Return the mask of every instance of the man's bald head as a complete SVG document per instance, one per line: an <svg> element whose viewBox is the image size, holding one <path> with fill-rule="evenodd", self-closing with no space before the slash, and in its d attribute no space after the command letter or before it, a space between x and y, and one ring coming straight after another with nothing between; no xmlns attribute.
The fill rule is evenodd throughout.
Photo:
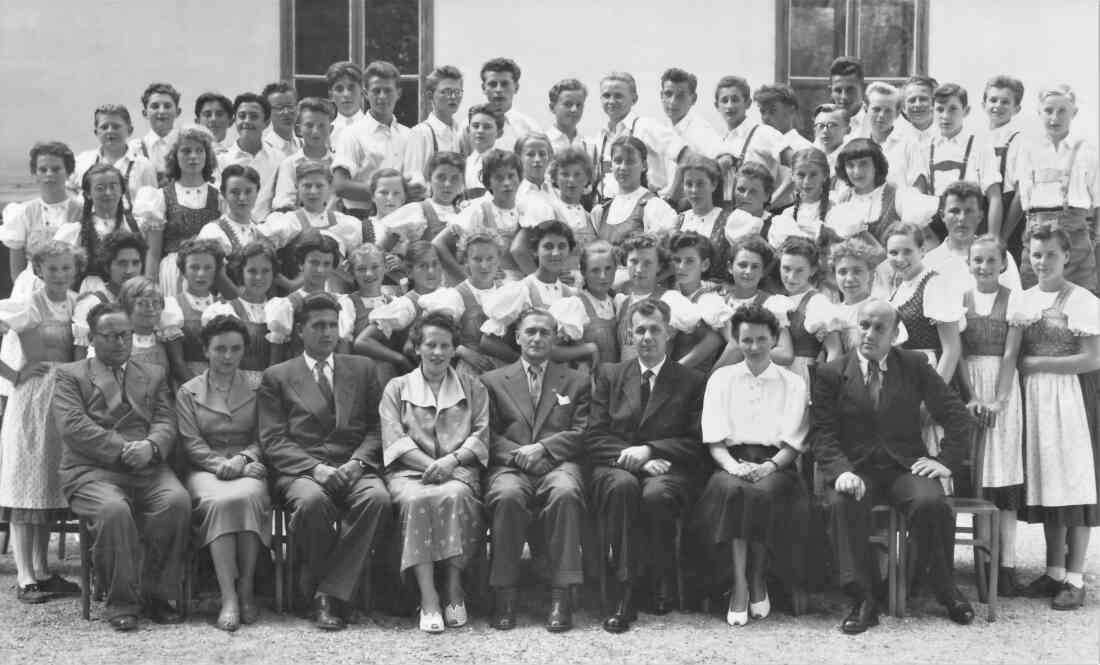
<svg viewBox="0 0 1100 665"><path fill-rule="evenodd" d="M885 357L898 337L899 317L897 310L888 302L875 298L870 298L861 304L857 313L857 322L860 333L860 353L869 360L878 361Z"/></svg>

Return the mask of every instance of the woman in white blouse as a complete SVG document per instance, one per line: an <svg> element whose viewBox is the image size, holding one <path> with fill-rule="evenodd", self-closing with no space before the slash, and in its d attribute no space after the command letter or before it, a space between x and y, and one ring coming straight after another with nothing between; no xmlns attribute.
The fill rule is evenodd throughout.
<svg viewBox="0 0 1100 665"><path fill-rule="evenodd" d="M730 322L745 361L716 369L708 381L702 411L702 438L718 468L707 483L697 508L697 526L705 544L715 549L730 543L732 550L733 586L726 618L730 626L744 626L750 617L763 620L770 612L770 601L765 582L765 565L771 553L771 570L788 581L798 581L803 567L796 558L803 549L798 542L806 524L805 491L794 463L804 447L807 430L807 389L801 377L772 363L771 354L781 328L774 314L757 303L738 308Z"/></svg>

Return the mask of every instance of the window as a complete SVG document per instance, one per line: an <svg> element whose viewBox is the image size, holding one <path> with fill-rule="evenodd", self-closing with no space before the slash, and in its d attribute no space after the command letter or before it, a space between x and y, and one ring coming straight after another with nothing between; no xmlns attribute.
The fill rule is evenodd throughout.
<svg viewBox="0 0 1100 665"><path fill-rule="evenodd" d="M828 69L834 58L847 54L862 59L867 81L880 80L898 85L911 75L927 72L927 33L928 0L776 0L777 33L776 80L789 82L799 97L804 133L809 134L809 116L816 105L828 100Z"/></svg>
<svg viewBox="0 0 1100 665"><path fill-rule="evenodd" d="M429 112L420 93L420 81L432 68L432 20L433 0L280 0L281 20L281 72L284 79L294 81L299 96L329 96L324 75L330 63L347 59L363 66L374 60L389 60L401 71L402 94L395 111L398 120L407 126L416 125Z"/></svg>

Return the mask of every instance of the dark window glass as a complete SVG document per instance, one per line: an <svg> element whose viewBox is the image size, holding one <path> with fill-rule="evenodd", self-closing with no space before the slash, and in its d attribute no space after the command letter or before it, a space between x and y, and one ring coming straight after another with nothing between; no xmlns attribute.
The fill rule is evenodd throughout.
<svg viewBox="0 0 1100 665"><path fill-rule="evenodd" d="M296 78L295 83L298 99L302 99L310 96L328 99L329 95L327 81L324 79L316 79L312 78L308 79L300 78Z"/></svg>
<svg viewBox="0 0 1100 665"><path fill-rule="evenodd" d="M872 2L861 2L859 10L859 50L867 78L902 78L910 76L914 42L915 14L914 0L876 0Z"/></svg>
<svg viewBox="0 0 1100 665"><path fill-rule="evenodd" d="M334 61L349 60L349 33L350 27L349 4L346 0L295 0L294 9L295 74L323 74Z"/></svg>
<svg viewBox="0 0 1100 665"><path fill-rule="evenodd" d="M368 63L373 60L385 60L394 64L402 74L417 74L419 70L419 2L412 0L366 0L365 9L365 58Z"/></svg>
<svg viewBox="0 0 1100 665"><path fill-rule="evenodd" d="M845 33L845 19L844 0L790 0L790 77L827 76L829 66L834 58L843 53Z"/></svg>

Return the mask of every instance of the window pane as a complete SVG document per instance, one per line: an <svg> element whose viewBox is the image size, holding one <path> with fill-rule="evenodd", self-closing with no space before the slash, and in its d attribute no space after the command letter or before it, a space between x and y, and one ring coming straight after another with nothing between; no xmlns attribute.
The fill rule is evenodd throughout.
<svg viewBox="0 0 1100 665"><path fill-rule="evenodd" d="M295 38L295 74L324 74L329 65L333 62L350 59L348 48L350 23L348 0L295 0L294 10Z"/></svg>
<svg viewBox="0 0 1100 665"><path fill-rule="evenodd" d="M911 64L913 55L915 19L914 0L874 0L873 2L861 1L859 12L859 52L865 68L865 74L868 78L895 77L908 77L911 73Z"/></svg>
<svg viewBox="0 0 1100 665"><path fill-rule="evenodd" d="M829 67L833 59L843 53L845 36L845 19L844 0L790 0L790 77L805 76L827 77Z"/></svg>
<svg viewBox="0 0 1100 665"><path fill-rule="evenodd" d="M419 70L419 2L415 0L366 0L365 29L365 53L367 62L378 59L391 61L402 74L417 74Z"/></svg>
<svg viewBox="0 0 1100 665"><path fill-rule="evenodd" d="M400 84L402 94L395 107L394 113L400 123L408 127L412 127L420 122L419 111L419 81L416 79L403 79Z"/></svg>
<svg viewBox="0 0 1100 665"><path fill-rule="evenodd" d="M327 82L323 79L309 79L295 78L295 85L296 91L299 99L311 96L328 100L329 96Z"/></svg>
<svg viewBox="0 0 1100 665"><path fill-rule="evenodd" d="M819 105L830 101L829 88L827 81L804 81L792 80L790 83L794 91L799 104L798 118L795 122L795 127L809 140L813 141L812 120L812 115L815 108Z"/></svg>

